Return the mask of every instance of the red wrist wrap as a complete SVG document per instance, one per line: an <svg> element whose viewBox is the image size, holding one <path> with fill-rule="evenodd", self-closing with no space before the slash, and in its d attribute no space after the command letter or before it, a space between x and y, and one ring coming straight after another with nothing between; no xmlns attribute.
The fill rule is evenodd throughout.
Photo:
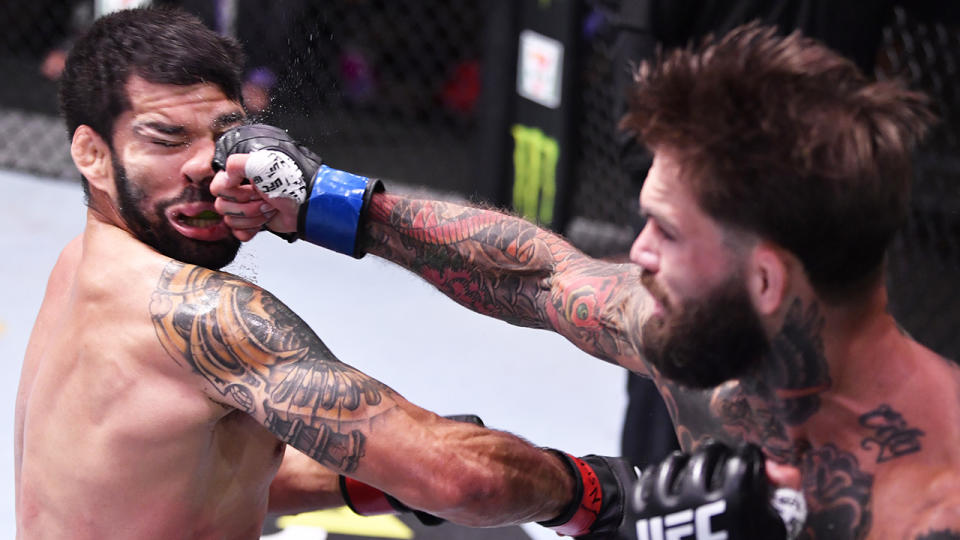
<svg viewBox="0 0 960 540"><path fill-rule="evenodd" d="M344 476L340 477L341 488L346 504L356 513L363 516L367 516L397 513L396 509L391 505L384 492L367 484Z"/></svg>
<svg viewBox="0 0 960 540"><path fill-rule="evenodd" d="M563 524L548 527L559 534L569 536L578 536L590 532L590 528L596 520L600 512L602 503L602 488L594 470L586 463L580 459L568 454L564 454L576 468L573 474L578 474L582 480L582 495L579 501L573 501L578 505L572 517Z"/></svg>

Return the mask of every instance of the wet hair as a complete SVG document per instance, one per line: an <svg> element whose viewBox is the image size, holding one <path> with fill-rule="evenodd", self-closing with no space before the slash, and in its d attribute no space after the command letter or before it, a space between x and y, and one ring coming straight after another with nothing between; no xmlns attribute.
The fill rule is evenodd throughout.
<svg viewBox="0 0 960 540"><path fill-rule="evenodd" d="M218 35L195 17L183 11L170 8L138 8L114 12L98 19L76 42L69 53L60 83L59 98L61 111L70 137L80 125L88 125L111 145L114 124L118 116L132 107L125 87L131 76L136 75L151 83L159 84L190 85L200 83L212 83L221 89L228 99L242 103L242 72L245 56L236 40ZM84 180L84 191L89 190Z"/></svg>
<svg viewBox="0 0 960 540"><path fill-rule="evenodd" d="M797 255L814 287L822 296L842 297L873 282L880 274L886 248L907 217L912 176L912 151L934 119L925 97L894 81L874 81L865 77L851 61L797 32L784 37L771 28L752 23L736 28L722 38L707 37L700 45L664 52L635 70L635 85L630 89L629 108L619 127L632 131L651 151L669 151L681 165L682 174L705 213L727 226L756 233Z"/></svg>

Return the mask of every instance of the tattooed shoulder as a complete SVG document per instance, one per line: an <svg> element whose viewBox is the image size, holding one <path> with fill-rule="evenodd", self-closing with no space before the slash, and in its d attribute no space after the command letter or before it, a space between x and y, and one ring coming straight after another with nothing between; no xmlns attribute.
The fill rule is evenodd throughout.
<svg viewBox="0 0 960 540"><path fill-rule="evenodd" d="M234 276L173 261L165 268L151 299L150 312L158 338L173 359L200 374L223 397L222 401L253 415L282 439L322 462L345 471L353 470L362 454L365 429L371 418L395 406L390 388L337 360L314 333L285 305L267 292Z"/></svg>

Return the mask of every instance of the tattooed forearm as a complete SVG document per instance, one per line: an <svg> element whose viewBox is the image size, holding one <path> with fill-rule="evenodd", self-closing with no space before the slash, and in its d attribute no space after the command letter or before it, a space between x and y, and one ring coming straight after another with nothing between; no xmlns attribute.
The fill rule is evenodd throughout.
<svg viewBox="0 0 960 540"><path fill-rule="evenodd" d="M901 456L917 452L921 450L920 438L926 434L921 430L909 427L901 414L894 411L889 405L883 404L877 408L861 416L859 420L860 425L873 431L873 435L866 437L860 445L865 449L877 447L879 451L877 458L877 463L881 463Z"/></svg>
<svg viewBox="0 0 960 540"><path fill-rule="evenodd" d="M642 327L650 312L650 305L645 303L649 298L639 281L639 267L632 265L616 265L585 258L576 264L571 264L554 277L544 315L551 321L551 326L594 355L607 359L622 357L640 359Z"/></svg>
<svg viewBox="0 0 960 540"><path fill-rule="evenodd" d="M496 212L433 201L410 200L382 194L371 205L367 251L402 265L421 276L456 301L475 311L525 326L542 327L537 304L542 285L541 280L553 271L554 260L538 229L528 222Z"/></svg>
<svg viewBox="0 0 960 540"><path fill-rule="evenodd" d="M174 360L195 370L235 406L258 418L280 438L321 462L345 471L352 471L363 454L364 435L362 429L372 417L392 407L392 401L383 399L391 392L387 387L339 361L292 311L269 294L232 276L172 261L165 269L151 300L150 311L158 337Z"/></svg>
<svg viewBox="0 0 960 540"><path fill-rule="evenodd" d="M577 250L562 238L519 218L494 211L434 201L413 200L383 194L372 201L365 247L367 251L402 265L421 276L453 299L472 310L522 326L553 329L562 333L593 354L608 359L616 355L636 354L635 337L640 335L638 329L639 309L635 309L636 292L642 289L637 280L637 269L631 265L617 265L591 259Z"/></svg>

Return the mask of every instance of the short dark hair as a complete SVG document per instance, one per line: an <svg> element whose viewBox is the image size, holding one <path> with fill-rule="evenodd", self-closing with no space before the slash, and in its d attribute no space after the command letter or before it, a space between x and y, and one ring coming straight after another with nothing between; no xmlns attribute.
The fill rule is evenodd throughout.
<svg viewBox="0 0 960 540"><path fill-rule="evenodd" d="M722 38L707 37L701 44L659 54L655 60L636 69L629 110L620 127L634 132L651 150L665 149L676 155L699 203L707 214L728 226L754 232L796 254L815 288L821 296L842 295L878 275L888 244L908 216L913 149L933 120L926 98L895 81L873 81L862 74L854 63L798 32L785 37L776 34L776 29L752 23L736 28Z"/></svg>
<svg viewBox="0 0 960 540"><path fill-rule="evenodd" d="M192 15L177 9L164 7L121 10L98 19L75 43L68 56L60 85L60 106L69 135L85 123L112 145L112 132L116 118L131 107L125 84L133 74L151 83L183 85L211 83L219 87L230 100L242 103L242 72L245 59L240 45L234 40L217 34Z"/></svg>

